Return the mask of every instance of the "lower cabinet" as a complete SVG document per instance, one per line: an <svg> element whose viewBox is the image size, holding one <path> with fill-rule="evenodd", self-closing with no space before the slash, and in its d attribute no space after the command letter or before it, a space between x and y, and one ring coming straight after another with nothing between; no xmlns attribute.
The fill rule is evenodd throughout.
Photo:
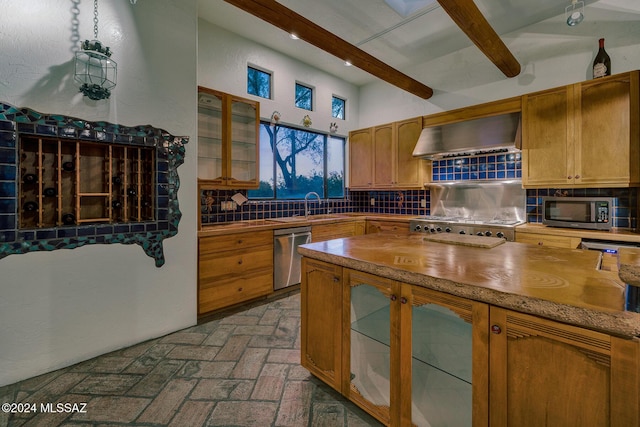
<svg viewBox="0 0 640 427"><path fill-rule="evenodd" d="M543 246L574 249L580 246L581 238L577 237L573 237L543 234L519 233L516 230L516 236L515 238L516 242L532 244Z"/></svg>
<svg viewBox="0 0 640 427"><path fill-rule="evenodd" d="M315 375L384 424L392 426L446 426L537 427L542 425L557 426L640 426L640 347L638 339L629 340L505 309L303 257L302 314L302 365Z"/></svg>
<svg viewBox="0 0 640 427"><path fill-rule="evenodd" d="M342 238L351 237L364 234L364 220L356 221L338 222L325 224L312 225L312 242L316 242Z"/></svg>
<svg viewBox="0 0 640 427"><path fill-rule="evenodd" d="M257 232L229 234L230 235L200 237L198 248L198 315L267 295L273 292L273 232L270 230Z"/></svg>
<svg viewBox="0 0 640 427"><path fill-rule="evenodd" d="M394 221L372 220L366 220L366 234L369 234L383 232L407 232L409 229L409 221Z"/></svg>

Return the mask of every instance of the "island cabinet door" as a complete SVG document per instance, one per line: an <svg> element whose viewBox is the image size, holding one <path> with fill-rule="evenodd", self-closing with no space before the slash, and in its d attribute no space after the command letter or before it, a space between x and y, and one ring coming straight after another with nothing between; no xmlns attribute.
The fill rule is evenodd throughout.
<svg viewBox="0 0 640 427"><path fill-rule="evenodd" d="M416 286L404 285L400 302L403 306L401 326L402 333L401 376L400 382L409 386L410 398L401 399L403 422L399 425L431 426L468 426L479 427L488 425L488 369L489 365L488 346L488 325L489 305Z"/></svg>
<svg viewBox="0 0 640 427"><path fill-rule="evenodd" d="M521 427L558 426L568 427L597 426L623 427L640 425L638 415L640 403L639 397L638 341L621 339L593 331L495 307L490 308L490 425L494 427L515 426Z"/></svg>
<svg viewBox="0 0 640 427"><path fill-rule="evenodd" d="M399 408L399 357L400 283L362 272L345 269L345 281L343 300L344 337L343 348L343 379L342 394L386 425L399 426L396 416L392 417L390 408Z"/></svg>
<svg viewBox="0 0 640 427"><path fill-rule="evenodd" d="M338 391L341 391L342 336L341 331L342 323L342 297L343 293L342 267L303 257L302 262L301 301L301 365L317 377Z"/></svg>

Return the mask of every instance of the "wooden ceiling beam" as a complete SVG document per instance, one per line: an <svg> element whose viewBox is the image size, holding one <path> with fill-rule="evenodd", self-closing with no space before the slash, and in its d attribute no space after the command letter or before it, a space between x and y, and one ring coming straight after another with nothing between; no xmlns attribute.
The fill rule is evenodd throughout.
<svg viewBox="0 0 640 427"><path fill-rule="evenodd" d="M519 63L482 14L475 4L473 0L437 0L440 5L458 26L487 57L508 77L515 77L520 73L521 67Z"/></svg>
<svg viewBox="0 0 640 427"><path fill-rule="evenodd" d="M430 98L433 94L433 89L406 75L307 19L274 0L223 0L289 33L293 33L301 39L339 58L343 61L348 61L353 65L397 87L424 99Z"/></svg>

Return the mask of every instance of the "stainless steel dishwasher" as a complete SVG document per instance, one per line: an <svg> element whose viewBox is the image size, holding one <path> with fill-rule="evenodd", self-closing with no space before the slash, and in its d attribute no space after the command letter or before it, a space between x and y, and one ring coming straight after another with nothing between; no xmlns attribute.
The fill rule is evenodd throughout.
<svg viewBox="0 0 640 427"><path fill-rule="evenodd" d="M301 283L301 256L297 250L299 245L311 242L311 226L274 230L274 290L280 289Z"/></svg>

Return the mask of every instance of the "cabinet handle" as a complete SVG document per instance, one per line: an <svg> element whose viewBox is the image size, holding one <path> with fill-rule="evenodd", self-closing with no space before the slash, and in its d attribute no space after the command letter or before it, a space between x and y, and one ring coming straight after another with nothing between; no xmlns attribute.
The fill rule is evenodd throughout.
<svg viewBox="0 0 640 427"><path fill-rule="evenodd" d="M543 241L542 243L541 241L537 243L537 245L542 246L543 245Z"/></svg>
<svg viewBox="0 0 640 427"><path fill-rule="evenodd" d="M491 326L491 331L492 333L497 335L501 333L502 331L500 326L495 324Z"/></svg>
<svg viewBox="0 0 640 427"><path fill-rule="evenodd" d="M390 296L391 301L395 301L397 300L397 296L393 294Z"/></svg>
<svg viewBox="0 0 640 427"><path fill-rule="evenodd" d="M574 178L572 176L568 176L568 177L566 178L570 180Z"/></svg>
<svg viewBox="0 0 640 427"><path fill-rule="evenodd" d="M340 278L336 276L333 277L333 282L337 283L338 282L340 281Z"/></svg>
<svg viewBox="0 0 640 427"><path fill-rule="evenodd" d="M580 177L580 175L576 175L575 178L575 179L579 179Z"/></svg>
<svg viewBox="0 0 640 427"><path fill-rule="evenodd" d="M407 298L405 297L401 297L400 301L402 305L403 304L406 304L407 302Z"/></svg>
<svg viewBox="0 0 640 427"><path fill-rule="evenodd" d="M240 266L243 262L243 261L241 258L239 261L238 259L238 263Z"/></svg>
<svg viewBox="0 0 640 427"><path fill-rule="evenodd" d="M240 238L238 241L238 244L242 244L243 242L242 238L241 240Z"/></svg>

